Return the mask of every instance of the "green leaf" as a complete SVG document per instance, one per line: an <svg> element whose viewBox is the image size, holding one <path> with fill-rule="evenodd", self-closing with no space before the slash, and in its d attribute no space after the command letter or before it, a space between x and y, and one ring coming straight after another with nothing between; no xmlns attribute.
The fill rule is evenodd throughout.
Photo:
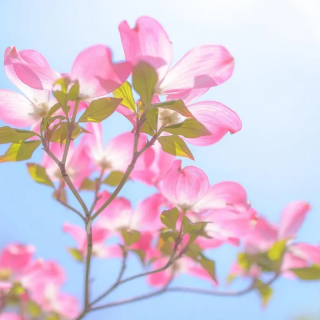
<svg viewBox="0 0 320 320"><path fill-rule="evenodd" d="M81 252L76 248L67 248L68 252L69 252L73 259L79 262L83 262L84 260L84 258Z"/></svg>
<svg viewBox="0 0 320 320"><path fill-rule="evenodd" d="M122 99L121 104L122 105L126 107L136 113L137 112L137 108L133 97L132 88L129 82L126 81L117 89L113 92L113 96L116 98L120 98Z"/></svg>
<svg viewBox="0 0 320 320"><path fill-rule="evenodd" d="M251 266L251 261L249 259L247 254L245 253L240 253L238 254L238 258L237 260L238 264L243 270L248 271L250 270Z"/></svg>
<svg viewBox="0 0 320 320"><path fill-rule="evenodd" d="M158 247L162 254L166 256L170 256L172 253L173 247L172 242L167 239L162 239L164 238L160 237L159 236Z"/></svg>
<svg viewBox="0 0 320 320"><path fill-rule="evenodd" d="M121 230L122 236L124 241L127 246L130 246L135 243L139 241L140 237L140 232L135 230L129 230L123 229Z"/></svg>
<svg viewBox="0 0 320 320"><path fill-rule="evenodd" d="M68 100L72 101L76 101L79 95L79 83L80 82L76 81L75 82L71 87L69 91L67 96Z"/></svg>
<svg viewBox="0 0 320 320"><path fill-rule="evenodd" d="M160 234L163 240L171 242L176 242L174 241L178 238L179 234L178 231L174 230L167 229L163 229Z"/></svg>
<svg viewBox="0 0 320 320"><path fill-rule="evenodd" d="M260 280L259 279L255 279L254 282L254 284L262 300L262 305L265 307L268 303L270 299L272 296L273 292L272 288L267 285Z"/></svg>
<svg viewBox="0 0 320 320"><path fill-rule="evenodd" d="M109 185L114 187L119 185L123 177L123 172L119 171L113 171L107 176L103 182L103 184Z"/></svg>
<svg viewBox="0 0 320 320"><path fill-rule="evenodd" d="M156 109L148 110L148 111L146 115L146 119L140 131L146 133L152 136L157 132L158 120L158 109L154 108Z"/></svg>
<svg viewBox="0 0 320 320"><path fill-rule="evenodd" d="M184 116L188 118L192 118L194 117L187 107L185 105L183 101L181 100L171 100L173 101L168 101L161 103L153 104L153 107L156 108L168 109L174 111L175 111Z"/></svg>
<svg viewBox="0 0 320 320"><path fill-rule="evenodd" d="M216 275L215 266L215 262L207 258L202 254L201 254L199 259L198 260L201 265L208 273L215 282L217 282Z"/></svg>
<svg viewBox="0 0 320 320"><path fill-rule="evenodd" d="M67 77L63 77L55 81L55 84L54 82L53 86L60 85L61 89L57 91L60 91L64 93L68 93L67 92L70 82L70 81Z"/></svg>
<svg viewBox="0 0 320 320"><path fill-rule="evenodd" d="M60 316L56 313L52 313L48 315L46 315L45 320L61 320Z"/></svg>
<svg viewBox="0 0 320 320"><path fill-rule="evenodd" d="M102 98L92 101L88 108L85 110L81 117L80 116L79 122L100 122L106 119L107 118L114 112L121 102L121 99L113 98Z"/></svg>
<svg viewBox="0 0 320 320"><path fill-rule="evenodd" d="M130 251L136 254L140 260L143 265L145 265L146 252L142 250L138 249L130 249Z"/></svg>
<svg viewBox="0 0 320 320"><path fill-rule="evenodd" d="M9 296L19 296L25 293L25 289L23 287L19 282L15 282L11 288L8 293Z"/></svg>
<svg viewBox="0 0 320 320"><path fill-rule="evenodd" d="M309 281L316 280L320 280L320 265L314 265L309 267L297 268L291 269L291 270L299 279Z"/></svg>
<svg viewBox="0 0 320 320"><path fill-rule="evenodd" d="M66 116L68 115L69 109L67 105L68 101L68 99L67 94L61 91L53 91L53 94L55 98L56 98L60 105L63 111Z"/></svg>
<svg viewBox="0 0 320 320"><path fill-rule="evenodd" d="M188 158L194 160L194 158L191 152L183 140L179 137L175 135L171 135L173 136L163 136L158 138L158 140L162 147L162 150L170 154L177 156L187 157Z"/></svg>
<svg viewBox="0 0 320 320"><path fill-rule="evenodd" d="M185 216L184 218L183 216L183 230L185 234L192 233L197 233L201 230L203 226L201 222L197 222L195 223L191 222L189 218Z"/></svg>
<svg viewBox="0 0 320 320"><path fill-rule="evenodd" d="M66 141L68 134L68 123L64 122L63 122L59 125L56 126L58 127L54 127L51 138L50 139L51 142L59 142L60 144L61 145L66 142Z"/></svg>
<svg viewBox="0 0 320 320"><path fill-rule="evenodd" d="M207 130L205 126L195 119L191 118L187 119L181 123L165 127L164 131L177 135L181 135L187 138L197 138L202 136L211 135L210 131Z"/></svg>
<svg viewBox="0 0 320 320"><path fill-rule="evenodd" d="M174 209L163 211L160 217L162 223L169 228L173 230L177 229L176 228L176 223L179 217L179 210L176 208L172 208Z"/></svg>
<svg viewBox="0 0 320 320"><path fill-rule="evenodd" d="M27 304L27 312L30 316L31 314L31 318L36 319L40 316L41 312L41 311L40 307L36 303L32 301L28 301Z"/></svg>
<svg viewBox="0 0 320 320"><path fill-rule="evenodd" d="M155 70L148 63L144 62L139 62L133 69L132 77L133 86L135 90L140 96L141 100L148 109L151 105L152 98L154 93L154 90L158 80L157 74Z"/></svg>
<svg viewBox="0 0 320 320"><path fill-rule="evenodd" d="M53 187L55 186L48 176L45 168L37 164L33 163L27 163L27 168L29 173L33 180L41 184L43 184Z"/></svg>
<svg viewBox="0 0 320 320"><path fill-rule="evenodd" d="M85 178L82 183L80 189L81 190L87 190L91 191L96 189L96 185L95 181L93 181L87 178Z"/></svg>
<svg viewBox="0 0 320 320"><path fill-rule="evenodd" d="M7 162L16 162L26 160L31 158L33 153L37 147L41 144L41 140L38 140L34 141L30 141L18 143L14 143L12 144L4 155L0 156L0 163Z"/></svg>
<svg viewBox="0 0 320 320"><path fill-rule="evenodd" d="M36 135L36 133L32 131L23 130L11 128L7 126L0 128L0 144L13 143L17 143L23 141Z"/></svg>
<svg viewBox="0 0 320 320"><path fill-rule="evenodd" d="M273 244L273 245L268 251L268 256L270 260L275 261L282 260L283 257L285 253L286 248L287 240L280 240Z"/></svg>
<svg viewBox="0 0 320 320"><path fill-rule="evenodd" d="M42 132L47 129L49 124L53 122L51 121L50 123L50 120L53 114L58 111L61 107L59 103L58 103L49 109L49 110L47 114L42 120L40 127L41 132Z"/></svg>

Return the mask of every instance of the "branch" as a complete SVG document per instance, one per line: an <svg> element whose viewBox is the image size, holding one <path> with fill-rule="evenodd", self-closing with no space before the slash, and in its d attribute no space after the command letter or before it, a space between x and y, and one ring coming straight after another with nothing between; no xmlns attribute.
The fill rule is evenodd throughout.
<svg viewBox="0 0 320 320"><path fill-rule="evenodd" d="M85 220L85 218L83 214L79 211L66 203L58 199L56 199L59 203L68 209L72 211L78 215L82 220Z"/></svg>
<svg viewBox="0 0 320 320"><path fill-rule="evenodd" d="M153 135L152 139L139 151L137 151L139 136L140 138L140 130L143 123L142 121L138 121L137 128L135 133L134 144L134 148L133 157L131 162L123 176L120 183L105 203L93 214L92 219L95 219L104 209L108 207L111 202L115 199L127 181L130 175L134 168L136 162L141 154L142 154L151 146L152 146L157 139L161 132L160 130L154 137Z"/></svg>
<svg viewBox="0 0 320 320"><path fill-rule="evenodd" d="M105 170L103 169L101 169L100 175L98 179L96 179L96 186L95 191L94 200L91 207L89 211L90 215L92 214L95 207L99 199L99 193L101 186L103 177Z"/></svg>
<svg viewBox="0 0 320 320"><path fill-rule="evenodd" d="M98 306L91 309L93 311L104 309L112 307L126 304L135 302L153 297L161 294L167 292L176 292L193 293L210 295L215 296L240 296L250 292L252 290L272 284L279 276L277 273L275 276L266 283L260 286L256 286L252 284L247 288L239 291L229 292L222 292L202 289L194 288L190 288L178 287L168 288L168 285L162 289L146 294L134 297L127 299L114 302Z"/></svg>
<svg viewBox="0 0 320 320"><path fill-rule="evenodd" d="M92 238L92 229L91 224L92 226L92 220L90 216L87 216L86 220L86 224L87 244L87 252L86 261L85 282L85 287L84 306L84 310L86 310L90 309L90 269L92 253L92 245L93 247Z"/></svg>

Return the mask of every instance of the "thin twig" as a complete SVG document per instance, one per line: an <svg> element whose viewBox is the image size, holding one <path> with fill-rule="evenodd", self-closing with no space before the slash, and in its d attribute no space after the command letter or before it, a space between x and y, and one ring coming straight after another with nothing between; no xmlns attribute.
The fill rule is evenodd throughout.
<svg viewBox="0 0 320 320"><path fill-rule="evenodd" d="M89 211L90 215L92 214L95 207L99 199L100 199L99 194L105 170L103 169L102 169L99 177L96 181L96 186L95 191L94 200Z"/></svg>
<svg viewBox="0 0 320 320"><path fill-rule="evenodd" d="M60 204L67 208L75 213L83 220L85 220L85 218L83 214L79 211L71 206L64 202L59 199L56 199Z"/></svg>
<svg viewBox="0 0 320 320"><path fill-rule="evenodd" d="M90 216L86 216L86 224L87 244L87 252L86 261L85 282L85 287L84 306L84 310L89 310L90 308L90 271L92 252L92 245L93 247L92 238L92 229L91 224L92 226L92 220Z"/></svg>

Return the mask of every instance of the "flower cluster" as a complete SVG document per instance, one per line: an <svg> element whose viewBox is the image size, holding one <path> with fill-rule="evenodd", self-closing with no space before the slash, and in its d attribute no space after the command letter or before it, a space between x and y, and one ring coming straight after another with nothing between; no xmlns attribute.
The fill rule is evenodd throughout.
<svg viewBox="0 0 320 320"><path fill-rule="evenodd" d="M83 311L79 313L75 299L58 291L64 279L63 272L52 262L30 261L34 248L18 245L10 245L3 251L0 265L2 308L6 308L6 302L19 287L19 301L31 302L42 312L53 313L63 318L81 319L89 312L114 305L97 305L100 301L121 284L139 277L145 277L151 286L161 288L153 294L176 289L170 285L178 275L183 273L204 279L218 287L219 281L209 250L227 244L244 248L230 271L229 280L239 277L252 279L252 285L238 294L255 290L260 294L265 304L273 293L269 285L281 275L309 280L320 279L320 246L292 242L311 207L303 201L292 202L284 209L278 227L272 225L251 206L245 189L237 182L225 181L211 185L205 172L195 166L183 166L180 157L195 159L188 145L205 146L217 143L229 132L233 134L242 128L241 120L235 112L220 102L212 101L194 102L210 89L227 81L233 73L234 59L223 46L207 45L192 49L171 68L172 44L166 32L158 22L148 17L137 19L135 28L131 29L126 21L120 24L119 29L126 61L116 63L111 60L111 51L107 46L97 45L86 49L77 56L69 73L60 73L52 69L47 61L39 52L32 50L17 51L15 47L6 49L4 62L6 75L24 95L7 90L0 90L0 120L18 128L0 127L0 144L11 144L6 153L0 157L0 162L28 160L41 144L45 153L41 164L27 163L27 169L34 181L52 187L54 198L82 219L86 227L64 223L63 230L74 238L76 246L68 249L73 258L86 266ZM93 258L122 258L123 264L116 284L92 301L90 294L90 265ZM110 117L114 112L118 112L132 123L132 130L114 137L106 146L103 142L103 128L101 122ZM133 208L129 200L119 194L128 180L136 184L140 182L153 188L154 193ZM138 275L123 279L128 260L133 255L138 256L145 271ZM94 199L90 207L83 201L82 192L93 192ZM68 200L67 190L71 191L82 209L74 208ZM204 293L217 295L217 290ZM193 292L204 292L195 288ZM130 76L132 84L127 81Z"/></svg>

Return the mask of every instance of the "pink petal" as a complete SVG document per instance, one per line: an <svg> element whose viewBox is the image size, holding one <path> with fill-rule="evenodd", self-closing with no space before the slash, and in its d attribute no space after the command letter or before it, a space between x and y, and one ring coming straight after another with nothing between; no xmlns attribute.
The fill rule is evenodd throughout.
<svg viewBox="0 0 320 320"><path fill-rule="evenodd" d="M52 301L51 300L52 310L53 310L57 312L59 314L68 319L74 319L78 316L80 309L80 307L77 299L73 296L66 293L59 293L57 297Z"/></svg>
<svg viewBox="0 0 320 320"><path fill-rule="evenodd" d="M200 200L194 207L198 210L211 209L215 209L227 207L248 207L247 200L247 194L244 188L240 184L233 182L225 181L227 182L221 182L210 187L208 191Z"/></svg>
<svg viewBox="0 0 320 320"><path fill-rule="evenodd" d="M188 104L195 100L199 98L207 92L210 88L201 88L199 89L192 89L181 91L175 94L172 94L168 95L166 100L173 100L180 99L184 101L186 105L187 104Z"/></svg>
<svg viewBox="0 0 320 320"><path fill-rule="evenodd" d="M111 51L106 45L95 45L84 50L77 56L73 64L70 75L72 79L80 81L80 92L84 97L93 98L103 96L113 91L123 83L128 77L132 69L131 64L127 62L117 63L113 63Z"/></svg>
<svg viewBox="0 0 320 320"><path fill-rule="evenodd" d="M191 50L169 71L160 86L160 88L164 94L168 94L172 93L175 94L190 89L210 88L221 84L230 78L233 72L234 66L234 62L233 58L230 54L224 47L216 45L205 45L203 46L197 47Z"/></svg>
<svg viewBox="0 0 320 320"><path fill-rule="evenodd" d="M3 291L6 291L10 289L11 289L12 285L13 286L10 282L5 281L1 281L0 279L0 294L2 290Z"/></svg>
<svg viewBox="0 0 320 320"><path fill-rule="evenodd" d="M229 132L233 134L237 132L242 129L242 124L240 119L236 113L224 105L220 103L212 101L206 101L193 104L188 106L188 108L197 120L200 122L210 131L211 135L203 136L198 138L188 139L184 139L188 142L195 145L204 146L211 145L219 141L225 134Z"/></svg>
<svg viewBox="0 0 320 320"><path fill-rule="evenodd" d="M0 314L0 320L23 320L26 318L22 317L20 316L22 315L15 313L10 313L7 312Z"/></svg>
<svg viewBox="0 0 320 320"><path fill-rule="evenodd" d="M143 227L149 230L156 230L161 227L160 215L162 211L161 208L166 204L166 200L163 195L159 194L153 194L138 204L138 206L133 216L133 220L131 226L135 229L139 230Z"/></svg>
<svg viewBox="0 0 320 320"><path fill-rule="evenodd" d="M106 161L109 165L111 170L120 171L125 171L129 165L131 161L133 156L134 138L134 134L130 132L126 132L115 137L110 141L106 148L104 152L104 156ZM146 135L141 133L138 143L138 151L145 145L146 139Z"/></svg>
<svg viewBox="0 0 320 320"><path fill-rule="evenodd" d="M8 47L5 52L4 59L5 68L5 72L10 81L25 94L28 98L30 100L37 104L45 103L46 105L48 101L50 92L46 91L33 89L20 80L16 73L15 68L16 64L26 64L30 66L38 67L42 67L49 68L49 65L45 58L38 52L33 50L23 50L19 52L17 51L15 46L11 47Z"/></svg>
<svg viewBox="0 0 320 320"><path fill-rule="evenodd" d="M131 207L130 201L122 197L120 197L113 200L110 204L99 216L97 220L97 226L113 231L117 231L118 228L130 226L131 218L132 220L133 211ZM98 209L109 199L110 195L107 191L103 191L99 196L100 197L98 201L96 206L96 210Z"/></svg>
<svg viewBox="0 0 320 320"><path fill-rule="evenodd" d="M168 268L163 271L148 275L147 277L147 281L149 285L156 287L162 287L166 285L169 281L171 277L172 272L172 268ZM156 260L153 265L153 269L156 270L162 268L167 263L167 259L165 258L161 258L157 260Z"/></svg>
<svg viewBox="0 0 320 320"><path fill-rule="evenodd" d="M123 257L123 253L119 245L109 245L107 246L95 246L94 251L96 256L100 258L121 258Z"/></svg>
<svg viewBox="0 0 320 320"><path fill-rule="evenodd" d="M209 187L209 181L205 173L200 169L196 167L192 166L188 166L183 169L181 167L181 160L176 160L167 174L163 181L162 192L167 199L174 204L179 206L188 208L193 206L205 196L208 191Z"/></svg>
<svg viewBox="0 0 320 320"><path fill-rule="evenodd" d="M279 239L283 239L295 237L295 235L300 228L306 216L310 209L310 205L302 201L294 202L287 205L283 211L282 211L278 235Z"/></svg>
<svg viewBox="0 0 320 320"><path fill-rule="evenodd" d="M295 255L296 256L303 259L312 264L316 264L320 265L320 247L313 245L305 243L296 243L298 244L291 245L289 249L289 251Z"/></svg>
<svg viewBox="0 0 320 320"><path fill-rule="evenodd" d="M35 251L35 247L30 245L14 244L8 244L2 251L0 257L0 268L7 268L13 271L14 272L19 272L26 268L29 264Z"/></svg>
<svg viewBox="0 0 320 320"><path fill-rule="evenodd" d="M63 231L68 233L73 237L77 244L77 247L82 253L85 248L87 239L86 238L86 233L84 229L79 226L70 224L68 223L64 223L63 226Z"/></svg>
<svg viewBox="0 0 320 320"><path fill-rule="evenodd" d="M284 257L281 268L282 270L283 276L287 278L292 278L292 279L296 278L296 276L292 271L291 273L290 269L306 267L308 266L308 264L306 260L298 257L293 254L289 253L287 253Z"/></svg>
<svg viewBox="0 0 320 320"><path fill-rule="evenodd" d="M131 246L133 249L137 249L142 250L145 252L150 248L151 242L153 237L151 232L147 231L142 231L144 232L141 232L140 238L138 242Z"/></svg>
<svg viewBox="0 0 320 320"><path fill-rule="evenodd" d="M254 254L254 253L267 251L277 240L277 227L268 222L265 218L261 217L257 217L256 225L253 231L245 237L244 236L243 241L244 247L246 252Z"/></svg>
<svg viewBox="0 0 320 320"><path fill-rule="evenodd" d="M12 91L6 90L0 90L0 119L4 122L16 127L27 127L33 124L36 120L32 116L34 109L30 101L20 94Z"/></svg>
<svg viewBox="0 0 320 320"><path fill-rule="evenodd" d="M131 29L126 20L119 25L119 30L126 59L126 60L134 64L140 61L144 61L150 64L157 70L159 81L162 80L167 72L172 59L172 44L162 26L155 20L149 17L141 17L137 20L135 28Z"/></svg>

